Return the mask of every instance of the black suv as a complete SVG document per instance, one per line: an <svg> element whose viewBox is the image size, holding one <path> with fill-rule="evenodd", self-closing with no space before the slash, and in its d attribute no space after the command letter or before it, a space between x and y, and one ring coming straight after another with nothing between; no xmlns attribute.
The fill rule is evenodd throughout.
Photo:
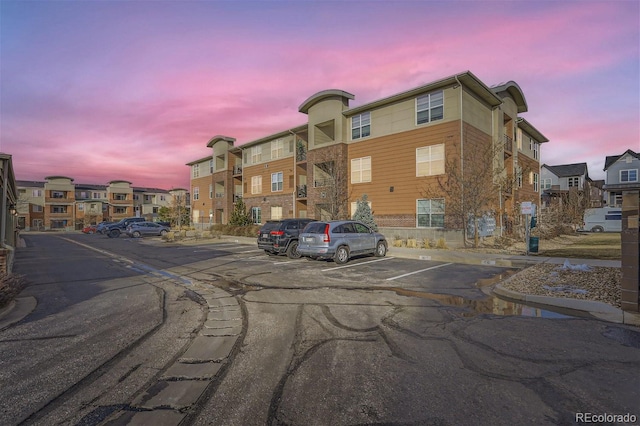
<svg viewBox="0 0 640 426"><path fill-rule="evenodd" d="M110 238L115 238L119 237L122 232L125 232L127 226L132 223L137 222L143 222L147 219L140 217L131 217L129 218L125 218L115 223L108 225L103 232L105 234Z"/></svg>
<svg viewBox="0 0 640 426"><path fill-rule="evenodd" d="M287 219L268 221L262 226L259 232L257 241L259 250L260 248L270 255L276 255L286 253L289 258L296 259L301 257L297 249L298 245L298 238L300 233L308 223L316 221L312 219L291 218L293 219Z"/></svg>

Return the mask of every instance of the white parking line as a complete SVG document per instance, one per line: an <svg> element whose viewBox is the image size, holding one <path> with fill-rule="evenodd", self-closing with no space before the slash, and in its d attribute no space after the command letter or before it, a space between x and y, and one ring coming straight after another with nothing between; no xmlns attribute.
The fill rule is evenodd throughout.
<svg viewBox="0 0 640 426"><path fill-rule="evenodd" d="M450 265L453 263L445 263L447 264L443 264L424 269L408 273L393 277L387 279L387 281L393 280L407 276L411 275L430 270Z"/></svg>
<svg viewBox="0 0 640 426"><path fill-rule="evenodd" d="M344 268L353 267L369 263L377 262L387 260L394 259L394 257L386 257L382 258L365 262L358 263L354 263L349 265L347 265L331 268L321 270L322 272L335 270Z"/></svg>

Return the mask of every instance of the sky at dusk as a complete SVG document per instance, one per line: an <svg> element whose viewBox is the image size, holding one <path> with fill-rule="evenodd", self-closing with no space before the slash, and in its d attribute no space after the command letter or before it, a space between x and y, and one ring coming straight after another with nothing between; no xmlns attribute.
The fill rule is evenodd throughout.
<svg viewBox="0 0 640 426"><path fill-rule="evenodd" d="M136 186L162 188L189 187L189 168L184 164L211 154L206 144L213 135L236 137L238 145L306 123L307 116L298 112L299 105L318 91L338 88L354 94L353 107L468 70L490 86L513 80L522 88L529 108L523 116L551 141L541 147L541 161L551 165L587 162L592 179L603 179L604 156L621 154L628 149L640 150L640 2L636 1L254 1L0 1L0 152L11 154L17 180L44 180L45 176L62 175L74 178L76 183L106 184L110 180L129 180Z"/></svg>

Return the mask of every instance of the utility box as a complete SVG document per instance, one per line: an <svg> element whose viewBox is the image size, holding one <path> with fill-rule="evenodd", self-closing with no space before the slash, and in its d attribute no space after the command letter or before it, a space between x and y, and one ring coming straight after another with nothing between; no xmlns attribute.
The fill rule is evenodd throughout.
<svg viewBox="0 0 640 426"><path fill-rule="evenodd" d="M530 237L529 244L529 252L534 253L538 253L539 245L539 237Z"/></svg>

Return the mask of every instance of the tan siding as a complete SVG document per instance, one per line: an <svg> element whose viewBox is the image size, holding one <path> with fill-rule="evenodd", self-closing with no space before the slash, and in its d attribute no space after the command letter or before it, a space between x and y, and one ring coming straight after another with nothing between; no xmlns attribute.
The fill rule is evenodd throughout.
<svg viewBox="0 0 640 426"><path fill-rule="evenodd" d="M245 166L243 170L243 175L244 181L247 185L247 192L243 195L247 197L259 195L263 196L289 194L293 192L295 187L290 186L291 181L290 176L293 176L294 161L292 157L280 159L267 162L253 166ZM283 172L283 190L276 193L271 193L271 173ZM251 178L258 175L262 176L262 194L251 194Z"/></svg>

